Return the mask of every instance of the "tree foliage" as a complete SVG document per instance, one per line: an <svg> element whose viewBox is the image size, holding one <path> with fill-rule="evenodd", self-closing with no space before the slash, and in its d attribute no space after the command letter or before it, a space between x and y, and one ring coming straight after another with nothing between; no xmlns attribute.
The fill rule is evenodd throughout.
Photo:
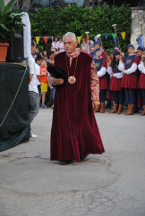
<svg viewBox="0 0 145 216"><path fill-rule="evenodd" d="M119 7L114 6L110 7L107 5L103 7L97 7L93 10L87 7L82 8L75 6L68 7L55 9L51 8L52 9L46 8L40 8L37 13L34 14L30 13L31 24L32 30L32 36L60 36L64 35L68 31L74 32L78 36L84 37L86 31L90 31L90 38L94 40L94 36L98 34L102 35L101 37L103 44L106 49L114 48L114 41L112 35L114 31L112 24L117 24L117 29L119 41L121 46L122 50L126 51L127 46L130 41L131 25L131 10L129 5L122 5ZM126 31L126 39L124 40L122 39L121 32ZM106 40L103 34L108 33L108 37ZM43 45L43 40L41 40L41 45Z"/></svg>

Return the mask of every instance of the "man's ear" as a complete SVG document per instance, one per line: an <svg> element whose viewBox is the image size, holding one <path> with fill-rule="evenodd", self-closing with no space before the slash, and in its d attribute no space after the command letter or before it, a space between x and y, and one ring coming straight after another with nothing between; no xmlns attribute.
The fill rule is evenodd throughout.
<svg viewBox="0 0 145 216"><path fill-rule="evenodd" d="M78 41L76 41L76 48L78 44Z"/></svg>

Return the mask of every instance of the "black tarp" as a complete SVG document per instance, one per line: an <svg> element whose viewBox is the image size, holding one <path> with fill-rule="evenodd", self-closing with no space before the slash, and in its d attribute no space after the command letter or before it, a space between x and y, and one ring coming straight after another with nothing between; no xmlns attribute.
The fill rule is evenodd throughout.
<svg viewBox="0 0 145 216"><path fill-rule="evenodd" d="M0 66L0 151L3 151L13 147L21 143L26 142L29 140L30 130L30 125L28 117L29 112L28 109L28 96L29 70L25 67L20 65L14 64L5 63L1 63Z"/></svg>

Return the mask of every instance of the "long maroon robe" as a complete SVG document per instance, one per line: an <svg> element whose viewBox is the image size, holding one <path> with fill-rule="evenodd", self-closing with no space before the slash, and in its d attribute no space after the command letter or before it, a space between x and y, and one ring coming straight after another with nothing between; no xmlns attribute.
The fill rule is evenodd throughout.
<svg viewBox="0 0 145 216"><path fill-rule="evenodd" d="M103 154L104 150L103 144L100 135L97 124L92 106L90 86L91 80L91 68L92 58L85 53L81 52L78 58L77 68L75 74L76 80L76 84L69 84L67 80L63 85L57 86L56 91L55 97L53 119L51 133L51 160L59 160L57 161L66 160L75 160L78 162L80 161L80 157L86 157L89 153L96 154ZM66 61L66 53L64 52L59 54L55 58L55 65L60 67L67 72ZM70 69L69 57L67 57L67 63L69 70L69 76L74 75L75 66L76 62L76 58L73 58L71 67ZM68 73L67 76L68 79Z"/></svg>

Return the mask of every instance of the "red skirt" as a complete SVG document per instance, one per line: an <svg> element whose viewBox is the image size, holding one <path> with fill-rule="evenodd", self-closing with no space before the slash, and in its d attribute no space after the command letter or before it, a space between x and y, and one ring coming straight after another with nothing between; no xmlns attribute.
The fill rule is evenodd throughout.
<svg viewBox="0 0 145 216"><path fill-rule="evenodd" d="M105 76L101 77L99 79L99 84L100 90L104 90L107 89L107 77Z"/></svg>
<svg viewBox="0 0 145 216"><path fill-rule="evenodd" d="M145 89L145 74L141 73L139 80L138 88L139 87L141 89Z"/></svg>
<svg viewBox="0 0 145 216"><path fill-rule="evenodd" d="M112 77L110 83L110 90L113 91L120 91L121 89L122 78L118 79L116 77Z"/></svg>
<svg viewBox="0 0 145 216"><path fill-rule="evenodd" d="M136 74L131 74L127 75L129 74L124 74L122 79L121 88L125 88L138 89L138 79Z"/></svg>

